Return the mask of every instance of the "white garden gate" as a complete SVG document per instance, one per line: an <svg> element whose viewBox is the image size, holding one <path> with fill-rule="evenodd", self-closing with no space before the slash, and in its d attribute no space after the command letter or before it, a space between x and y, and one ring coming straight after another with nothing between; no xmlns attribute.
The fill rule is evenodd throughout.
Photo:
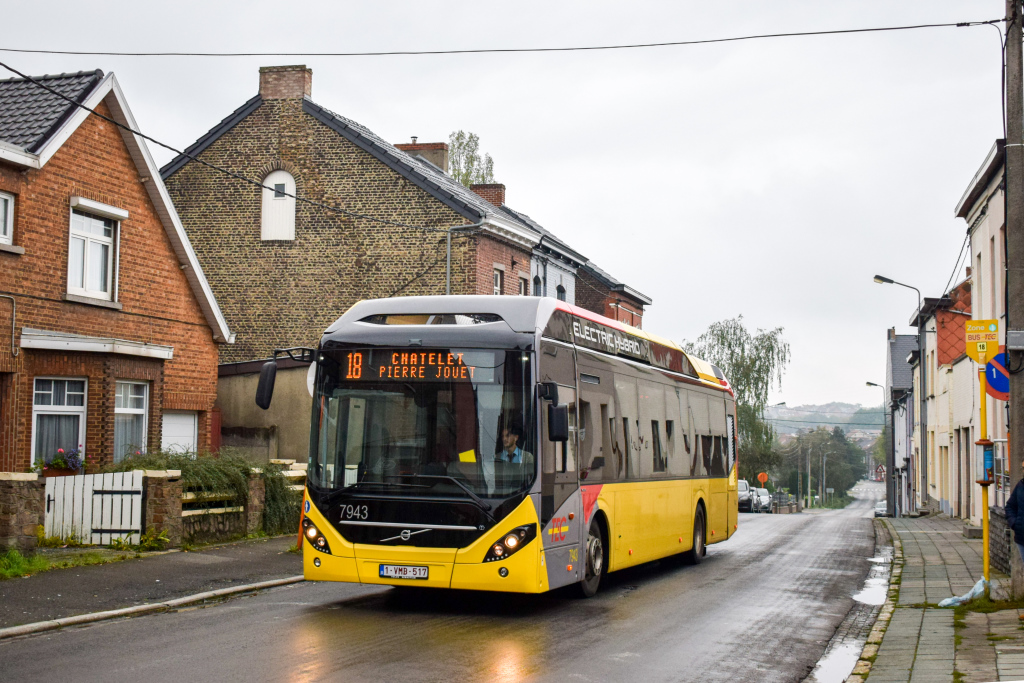
<svg viewBox="0 0 1024 683"><path fill-rule="evenodd" d="M68 539L74 537L87 544L109 545L114 538L124 539L132 543L139 543L142 528L142 514L143 470L124 472L47 478L45 484L46 503L44 528L46 535Z"/></svg>

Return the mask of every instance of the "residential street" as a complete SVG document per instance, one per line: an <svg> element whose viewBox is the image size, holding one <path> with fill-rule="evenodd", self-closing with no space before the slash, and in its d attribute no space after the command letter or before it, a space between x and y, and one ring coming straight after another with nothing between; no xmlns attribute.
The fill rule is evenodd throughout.
<svg viewBox="0 0 1024 683"><path fill-rule="evenodd" d="M642 680L709 681L801 681L813 667L862 586L875 547L870 508L883 491L879 484L860 484L860 499L847 510L784 515L742 515L739 533L726 543L710 547L705 562L695 568L656 563L613 575L597 597L586 601L561 593L529 597L465 593L412 594L374 587L304 583L199 609L101 623L0 642L5 680L50 680L73 668L79 681L133 678L148 680L215 679L280 680L552 680L629 681Z"/></svg>

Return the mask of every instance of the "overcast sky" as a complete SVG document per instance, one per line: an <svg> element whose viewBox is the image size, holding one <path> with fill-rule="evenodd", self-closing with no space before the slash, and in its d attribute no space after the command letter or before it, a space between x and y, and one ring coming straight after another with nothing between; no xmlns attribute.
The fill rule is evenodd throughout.
<svg viewBox="0 0 1024 683"><path fill-rule="evenodd" d="M742 314L750 328L783 327L794 357L775 400L794 405L838 400L877 405L882 393L864 382L884 382L886 328L905 333L917 301L912 291L871 282L876 272L919 287L925 296L938 296L949 278L967 227L953 209L1001 130L999 48L994 28L978 27L752 41L717 45L553 54L340 58L116 58L0 53L0 60L33 75L98 68L116 73L142 131L183 149L258 91L258 66L303 62L313 69L313 100L363 124L391 141L444 141L455 128L476 132L495 162L496 180L507 185L506 203L536 219L617 278L654 298L643 327L676 340L695 338L712 322ZM752 34L995 19L1003 16L1002 0L921 1L629 2L236 2L206 2L19 2L5 5L5 47L61 50L274 51L348 51L583 45L684 40ZM152 148L159 164L171 153Z"/></svg>

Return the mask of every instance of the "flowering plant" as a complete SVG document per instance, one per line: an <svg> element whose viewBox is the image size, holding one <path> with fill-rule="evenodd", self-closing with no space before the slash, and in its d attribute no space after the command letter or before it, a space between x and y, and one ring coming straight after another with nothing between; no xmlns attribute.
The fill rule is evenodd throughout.
<svg viewBox="0 0 1024 683"><path fill-rule="evenodd" d="M78 470L82 467L83 461L81 453L81 445L76 449L72 449L66 452L62 448L58 448L55 454L44 459L43 469L55 469Z"/></svg>

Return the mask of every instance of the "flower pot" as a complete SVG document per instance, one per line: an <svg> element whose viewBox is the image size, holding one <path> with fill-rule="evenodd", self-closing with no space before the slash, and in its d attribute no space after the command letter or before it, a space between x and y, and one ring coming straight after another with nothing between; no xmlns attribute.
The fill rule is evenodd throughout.
<svg viewBox="0 0 1024 683"><path fill-rule="evenodd" d="M67 476L72 476L81 474L81 470L50 468L42 469L42 474L44 478Z"/></svg>

